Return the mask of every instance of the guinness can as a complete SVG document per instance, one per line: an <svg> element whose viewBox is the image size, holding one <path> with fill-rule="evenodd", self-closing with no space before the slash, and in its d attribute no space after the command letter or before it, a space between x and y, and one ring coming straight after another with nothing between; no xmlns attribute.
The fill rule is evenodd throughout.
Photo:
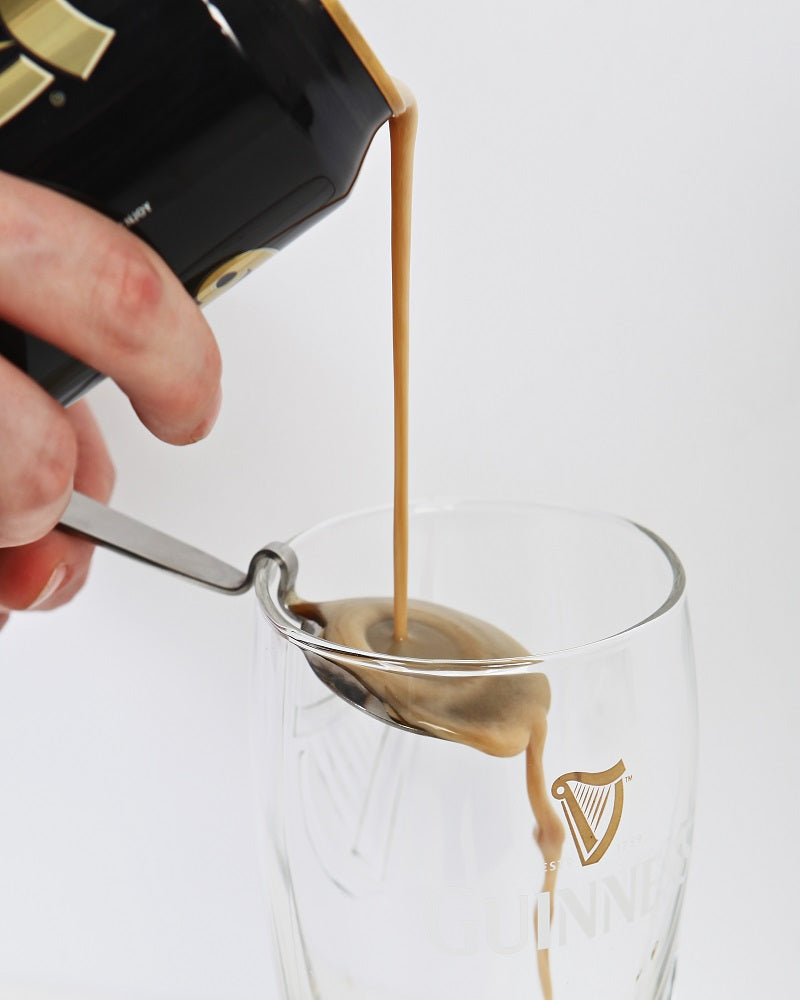
<svg viewBox="0 0 800 1000"><path fill-rule="evenodd" d="M88 204L128 227L158 251L201 306L223 292L339 204L348 195L375 131L403 106L401 95L337 0L75 0L0 0L0 169L50 187ZM0 351L66 406L84 393L103 375L24 332L0 322Z"/></svg>

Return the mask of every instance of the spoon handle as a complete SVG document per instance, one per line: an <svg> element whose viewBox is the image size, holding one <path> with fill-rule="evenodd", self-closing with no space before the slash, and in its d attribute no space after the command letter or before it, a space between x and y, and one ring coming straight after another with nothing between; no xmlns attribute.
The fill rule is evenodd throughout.
<svg viewBox="0 0 800 1000"><path fill-rule="evenodd" d="M180 576L190 581L227 594L234 595L244 593L251 587L257 565L265 557L276 558L281 565L281 577L287 570L289 578L293 578L296 568L294 551L282 543L275 543L262 549L252 559L247 574L200 550L118 512L76 491L60 521L60 527L104 547Z"/></svg>

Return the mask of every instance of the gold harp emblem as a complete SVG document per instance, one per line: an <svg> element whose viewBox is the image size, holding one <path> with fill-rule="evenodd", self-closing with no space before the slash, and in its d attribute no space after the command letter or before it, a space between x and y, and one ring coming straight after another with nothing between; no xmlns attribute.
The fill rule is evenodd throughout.
<svg viewBox="0 0 800 1000"><path fill-rule="evenodd" d="M617 833L622 815L624 799L623 780L626 768L621 759L617 764L605 771L597 773L578 771L564 774L555 780L551 790L553 797L561 802L565 817L582 866L587 866L598 862L605 854Z"/></svg>
<svg viewBox="0 0 800 1000"><path fill-rule="evenodd" d="M40 60L61 71L87 81L115 36L115 31L82 13L65 0L0 0L0 20L15 41L0 41L0 51L18 43ZM52 73L24 54L20 54L14 62L0 73L0 127L16 116L37 98L56 79Z"/></svg>

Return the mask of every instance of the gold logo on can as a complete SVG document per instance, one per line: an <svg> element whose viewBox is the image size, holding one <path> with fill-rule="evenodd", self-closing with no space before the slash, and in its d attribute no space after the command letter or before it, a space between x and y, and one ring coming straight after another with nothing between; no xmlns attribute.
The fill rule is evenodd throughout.
<svg viewBox="0 0 800 1000"><path fill-rule="evenodd" d="M606 853L618 831L624 804L624 778L626 767L621 759L617 764L605 771L596 773L581 771L570 772L562 775L554 781L551 791L553 797L561 802L567 824L582 866L587 866L598 862Z"/></svg>
<svg viewBox="0 0 800 1000"><path fill-rule="evenodd" d="M249 274L264 262L276 254L276 250L269 248L259 248L238 255L218 266L209 274L204 279L195 294L195 300L202 306L206 305Z"/></svg>
<svg viewBox="0 0 800 1000"><path fill-rule="evenodd" d="M65 0L0 0L0 20L13 39L0 42L0 51L20 45L39 60L61 71L84 80L88 80L116 34L113 29L85 15ZM0 128L29 105L54 82L55 75L26 54L22 53L0 73Z"/></svg>

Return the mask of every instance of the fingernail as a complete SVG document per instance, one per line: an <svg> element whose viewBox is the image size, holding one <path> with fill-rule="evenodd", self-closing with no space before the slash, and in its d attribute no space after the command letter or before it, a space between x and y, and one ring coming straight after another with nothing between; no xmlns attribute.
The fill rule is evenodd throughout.
<svg viewBox="0 0 800 1000"><path fill-rule="evenodd" d="M36 609L46 602L58 589L64 581L67 574L68 568L64 563L55 569L43 589L31 605L29 605L29 610Z"/></svg>
<svg viewBox="0 0 800 1000"><path fill-rule="evenodd" d="M190 443L195 443L203 439L209 434L217 419L222 405L222 391L221 386L218 386L214 397L210 405L208 413L202 422L190 436Z"/></svg>

